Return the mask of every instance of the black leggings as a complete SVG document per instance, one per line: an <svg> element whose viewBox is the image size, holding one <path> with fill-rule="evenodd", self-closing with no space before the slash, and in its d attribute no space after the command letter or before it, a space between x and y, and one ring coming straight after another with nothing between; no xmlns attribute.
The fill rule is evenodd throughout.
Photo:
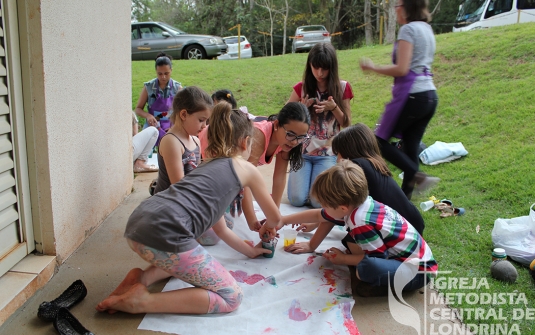
<svg viewBox="0 0 535 335"><path fill-rule="evenodd" d="M387 160L404 172L402 187L403 192L410 198L414 187L413 179L419 168L419 159L418 155L419 145L422 139L427 126L434 114L438 103L438 97L435 90L410 94L408 99L400 115L395 128L392 134L401 133L402 135L403 144L401 150L392 145L387 141L381 138L377 137L382 155Z"/></svg>

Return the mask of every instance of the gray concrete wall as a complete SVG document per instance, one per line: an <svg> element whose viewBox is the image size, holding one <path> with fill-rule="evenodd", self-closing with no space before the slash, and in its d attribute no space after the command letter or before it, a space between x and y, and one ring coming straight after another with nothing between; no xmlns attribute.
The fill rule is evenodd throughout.
<svg viewBox="0 0 535 335"><path fill-rule="evenodd" d="M64 261L99 225L131 191L133 181L131 151L131 101L130 20L131 0L102 0L82 1L60 0L18 0L18 6L23 72L23 88L26 129L28 144L32 213L37 249L47 254L55 254L60 262Z"/></svg>

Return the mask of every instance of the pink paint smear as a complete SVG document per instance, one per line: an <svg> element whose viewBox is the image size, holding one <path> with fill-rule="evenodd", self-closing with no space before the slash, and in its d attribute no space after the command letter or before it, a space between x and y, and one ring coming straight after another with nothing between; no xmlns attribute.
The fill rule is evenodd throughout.
<svg viewBox="0 0 535 335"><path fill-rule="evenodd" d="M261 333L264 334L270 334L275 333L276 330L272 328L267 328Z"/></svg>
<svg viewBox="0 0 535 335"><path fill-rule="evenodd" d="M233 276L235 280L241 283L245 283L249 285L253 285L260 281L265 279L265 277L259 274L254 274L250 276L245 272L240 270L239 270L235 272L233 271L229 271L232 276Z"/></svg>
<svg viewBox="0 0 535 335"><path fill-rule="evenodd" d="M335 331L333 328L333 326L331 322L326 321L326 322L329 326L331 330L333 333L333 335L340 335L340 332Z"/></svg>
<svg viewBox="0 0 535 335"><path fill-rule="evenodd" d="M351 315L351 303L347 302L343 303L342 304L342 312L344 320L344 325L348 331L349 335L360 335L360 333L356 325L356 324Z"/></svg>
<svg viewBox="0 0 535 335"><path fill-rule="evenodd" d="M288 286L294 285L295 284L305 279L306 278L300 278L300 279L289 281L288 280L285 284Z"/></svg>
<svg viewBox="0 0 535 335"><path fill-rule="evenodd" d="M307 264L310 265L312 264L316 256L309 256L307 259Z"/></svg>
<svg viewBox="0 0 535 335"><path fill-rule="evenodd" d="M311 315L312 313L310 312L306 313L301 310L300 304L298 300L294 299L291 304L289 311L289 318L295 321L304 321L308 319Z"/></svg>

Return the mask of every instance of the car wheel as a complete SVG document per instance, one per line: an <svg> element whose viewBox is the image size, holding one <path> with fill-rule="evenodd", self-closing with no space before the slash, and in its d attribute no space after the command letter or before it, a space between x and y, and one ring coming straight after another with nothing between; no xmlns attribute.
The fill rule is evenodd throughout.
<svg viewBox="0 0 535 335"><path fill-rule="evenodd" d="M205 59L206 57L206 53L202 47L196 45L192 45L188 47L187 47L185 51L185 58L189 60L198 59Z"/></svg>

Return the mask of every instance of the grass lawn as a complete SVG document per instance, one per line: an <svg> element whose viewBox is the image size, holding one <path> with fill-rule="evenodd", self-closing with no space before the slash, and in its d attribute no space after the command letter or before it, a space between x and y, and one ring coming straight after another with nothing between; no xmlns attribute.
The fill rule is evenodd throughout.
<svg viewBox="0 0 535 335"><path fill-rule="evenodd" d="M534 182L535 152L535 24L523 24L462 33L438 35L436 56L433 71L439 97L438 109L428 128L423 140L429 146L437 140L447 142L462 142L469 154L460 160L435 166L420 166L424 172L440 177L443 181L427 195L451 199L456 207L463 207L467 210L464 216L440 219L437 210L422 213L426 222L425 236L438 262L441 271L452 271L442 276L453 278L474 278L488 281L488 287L470 289L446 287L439 290L444 293L502 293L525 294L525 299L478 305L464 299L450 303L451 307L501 310L505 320L499 320L485 313L484 318L463 314L464 322L472 324L508 324L519 323L520 334L535 334L535 312L531 312L531 319L524 317L513 321L513 309L535 308L535 285L527 269L516 264L519 276L515 284L507 284L491 278L489 269L492 249L491 233L495 219L528 215L530 205L535 202ZM307 54L290 54L282 56L258 58L236 61L174 61L173 78L187 86L197 85L210 93L217 89L228 88L234 92L239 105L245 105L254 115L268 115L277 113L289 97L294 84L301 80ZM381 65L389 62L391 46L375 46L339 52L340 76L352 85L355 96L351 103L352 123L361 122L373 128L390 96L391 79L361 72L357 61L362 57L368 57ZM132 62L133 87L132 106L136 104L143 82L155 78L154 62ZM415 204L428 199L421 197L412 199ZM395 177L401 172L391 166Z"/></svg>

